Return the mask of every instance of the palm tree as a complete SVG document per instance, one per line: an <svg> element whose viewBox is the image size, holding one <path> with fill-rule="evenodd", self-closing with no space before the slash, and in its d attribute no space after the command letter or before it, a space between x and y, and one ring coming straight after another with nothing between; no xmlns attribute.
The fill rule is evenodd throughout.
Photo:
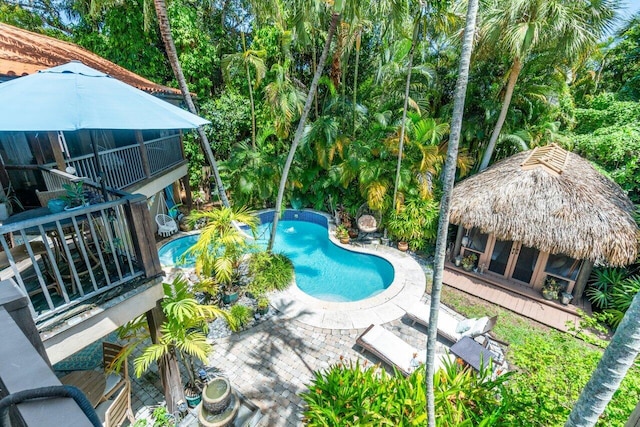
<svg viewBox="0 0 640 427"><path fill-rule="evenodd" d="M168 58L177 81L190 113L197 114L197 112L187 85L186 81L177 53L173 39L167 14L166 5L164 0L154 0L154 4L161 36L163 41ZM224 206L229 207L230 205L219 172L216 160L206 135L202 127L198 127L197 132L200 138L202 148L213 172L219 196Z"/></svg>
<svg viewBox="0 0 640 427"><path fill-rule="evenodd" d="M275 208L275 214L273 220L271 234L267 248L269 252L272 250L276 235L277 226L284 196L285 188L289 173L297 147L302 138L307 119L313 102L320 77L323 71L328 54L329 48L339 20L343 5L343 1L335 1L331 18L331 22L329 28L323 51L318 62L317 68L312 81L293 141L291 145L281 177Z"/></svg>
<svg viewBox="0 0 640 427"><path fill-rule="evenodd" d="M274 121L274 125L277 137L283 139L288 137L290 132L291 124L297 114L301 114L303 109L303 103L304 95L292 82L287 69L288 65L275 64L271 67L271 71L275 76L274 80L267 84L264 90L266 102Z"/></svg>
<svg viewBox="0 0 640 427"><path fill-rule="evenodd" d="M266 55L266 50L247 50L244 31L241 35L243 51L235 54L225 55L220 63L225 74L225 79L230 82L230 71L234 64L242 64L246 72L250 102L252 121L252 147L255 152L256 148L256 123L255 104L253 94L253 88L258 87L266 72L265 64L263 59ZM255 83L253 85L251 80L250 64L255 69L256 75Z"/></svg>
<svg viewBox="0 0 640 427"><path fill-rule="evenodd" d="M444 170L443 189L440 208L440 213L435 252L430 314L427 343L427 355L426 364L427 368L426 381L427 405L428 427L435 427L435 404L434 385L435 351L436 345L438 316L440 305L440 297L447 242L447 233L449 222L450 204L455 176L459 141L460 137L469 72L470 61L476 24L476 16L478 8L478 0L469 0L463 40L459 70L454 97L454 103L451 124L451 130Z"/></svg>
<svg viewBox="0 0 640 427"><path fill-rule="evenodd" d="M640 351L640 323L638 319L640 315L640 292L634 298L622 321L616 331L586 386L582 391L567 420L564 427L583 427L594 426L622 381L627 371L633 364Z"/></svg>
<svg viewBox="0 0 640 427"><path fill-rule="evenodd" d="M507 114L518 78L523 66L535 52L542 50L555 53L558 62L572 61L580 55L583 50L596 43L605 30L611 26L618 1L578 2L559 0L494 0L484 15L482 31L487 46L499 46L500 52L509 54L512 60L500 113L479 167L480 171L486 169L490 161Z"/></svg>

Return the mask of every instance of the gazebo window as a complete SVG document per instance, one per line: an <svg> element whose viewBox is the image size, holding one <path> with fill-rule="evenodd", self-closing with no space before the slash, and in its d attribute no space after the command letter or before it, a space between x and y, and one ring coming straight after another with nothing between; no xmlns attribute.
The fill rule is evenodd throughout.
<svg viewBox="0 0 640 427"><path fill-rule="evenodd" d="M563 254L550 254L545 268L545 272L551 275L575 281L580 269L580 261Z"/></svg>
<svg viewBox="0 0 640 427"><path fill-rule="evenodd" d="M462 245L467 248L478 252L482 253L486 250L488 239L488 234L482 233L478 228L474 228L465 231L466 233L462 240Z"/></svg>

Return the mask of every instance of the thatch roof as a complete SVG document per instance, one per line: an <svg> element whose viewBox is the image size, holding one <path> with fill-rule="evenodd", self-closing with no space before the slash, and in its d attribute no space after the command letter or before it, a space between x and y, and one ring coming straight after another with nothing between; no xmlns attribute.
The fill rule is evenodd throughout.
<svg viewBox="0 0 640 427"><path fill-rule="evenodd" d="M554 254L562 253L577 259L588 259L598 264L621 266L632 263L637 257L640 238L640 233L633 218L634 206L620 187L597 171L589 162L577 155L553 146L555 153L565 154L563 166L559 172L542 161L537 165L531 163L532 151L522 152L493 165L484 171L466 179L455 186L452 197L450 223L461 224L466 228L476 227L485 233L494 233L498 239L522 242L524 245Z"/></svg>

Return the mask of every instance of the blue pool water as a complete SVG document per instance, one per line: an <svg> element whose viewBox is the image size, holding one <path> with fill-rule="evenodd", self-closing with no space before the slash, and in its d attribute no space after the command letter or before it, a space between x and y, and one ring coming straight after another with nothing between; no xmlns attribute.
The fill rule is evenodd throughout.
<svg viewBox="0 0 640 427"><path fill-rule="evenodd" d="M293 262L298 287L305 293L322 300L344 302L363 300L384 291L393 281L394 273L392 265L387 261L377 256L352 252L337 246L328 239L326 228L320 225L303 221L283 221L278 222L278 230L273 252L281 252L287 255ZM194 244L199 236L193 235L177 239L162 246L159 251L161 263L166 266L175 265L185 251ZM258 240L259 244L264 247L269 236L269 223L261 226L257 236L265 237ZM193 260L188 260L187 264L193 264Z"/></svg>

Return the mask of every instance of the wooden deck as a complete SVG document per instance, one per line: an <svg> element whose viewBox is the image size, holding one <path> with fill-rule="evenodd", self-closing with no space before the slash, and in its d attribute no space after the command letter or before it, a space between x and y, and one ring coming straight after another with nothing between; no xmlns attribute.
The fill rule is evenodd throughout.
<svg viewBox="0 0 640 427"><path fill-rule="evenodd" d="M566 323L570 321L577 326L580 319L576 312L578 308L591 315L591 308L588 300L584 299L577 306L572 304L565 306L557 302L544 300L538 292L530 288L502 280L496 277L466 272L448 263L445 268L443 279L444 284L498 305L543 324L565 332L568 330Z"/></svg>

